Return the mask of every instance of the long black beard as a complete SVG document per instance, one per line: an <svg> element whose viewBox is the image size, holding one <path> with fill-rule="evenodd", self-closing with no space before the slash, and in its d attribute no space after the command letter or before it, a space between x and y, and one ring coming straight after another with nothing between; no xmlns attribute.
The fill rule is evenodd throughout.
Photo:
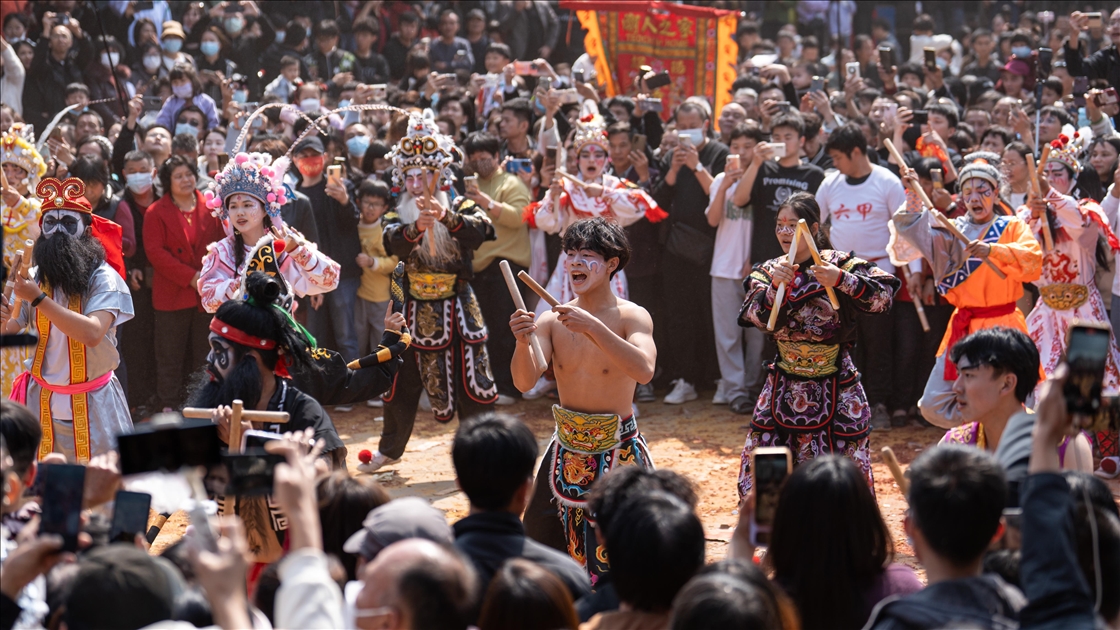
<svg viewBox="0 0 1120 630"><path fill-rule="evenodd" d="M235 399L240 399L246 409L255 409L261 397L263 386L260 372L254 357L246 354L233 368L225 378L221 377L215 367L210 363L192 377L192 385L186 406L212 409L220 405L230 406Z"/></svg>
<svg viewBox="0 0 1120 630"><path fill-rule="evenodd" d="M105 259L105 252L100 242L88 231L77 237L73 237L61 231L57 231L49 237L40 234L35 245L33 253L33 261L38 266L37 277L41 284L46 283L53 289L61 289L69 296L84 296L88 291L93 273Z"/></svg>

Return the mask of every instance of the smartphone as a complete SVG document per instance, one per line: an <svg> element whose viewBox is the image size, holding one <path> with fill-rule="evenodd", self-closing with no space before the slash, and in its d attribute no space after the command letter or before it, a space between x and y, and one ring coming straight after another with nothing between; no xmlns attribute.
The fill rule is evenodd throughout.
<svg viewBox="0 0 1120 630"><path fill-rule="evenodd" d="M1073 426L1075 430L1080 430L1079 419L1091 419L1101 411L1102 403L1101 396L1104 373L1110 345L1110 326L1106 323L1075 320L1069 329L1067 339L1067 360L1069 367L1069 376L1063 389L1069 413L1075 416Z"/></svg>
<svg viewBox="0 0 1120 630"><path fill-rule="evenodd" d="M825 82L824 78L815 75L812 79L810 87L810 91L817 92L823 92L825 89Z"/></svg>
<svg viewBox="0 0 1120 630"><path fill-rule="evenodd" d="M769 143L772 148L772 154L775 159L781 159L787 156L786 144L782 143Z"/></svg>
<svg viewBox="0 0 1120 630"><path fill-rule="evenodd" d="M194 507L189 511L190 521L193 530L192 534L194 543L200 548L212 552L217 552L217 538L211 526L208 515L200 503L196 503Z"/></svg>
<svg viewBox="0 0 1120 630"><path fill-rule="evenodd" d="M521 158L517 159L511 159L506 162L506 171L513 174L522 173L531 173L533 166L531 159Z"/></svg>
<svg viewBox="0 0 1120 630"><path fill-rule="evenodd" d="M242 433L241 451L245 453L254 449L259 449L263 450L265 445L269 442L283 439L282 435L278 433L252 429Z"/></svg>
<svg viewBox="0 0 1120 630"><path fill-rule="evenodd" d="M655 74L651 77L647 76L645 79L645 83L649 90L654 90L668 85L672 82L668 71L665 71Z"/></svg>
<svg viewBox="0 0 1120 630"><path fill-rule="evenodd" d="M553 80L551 76L545 76L540 78L539 82L541 87L546 91L552 88L552 84Z"/></svg>
<svg viewBox="0 0 1120 630"><path fill-rule="evenodd" d="M1094 95L1094 102L1098 108L1116 104L1120 101L1115 87L1110 87L1099 94Z"/></svg>
<svg viewBox="0 0 1120 630"><path fill-rule="evenodd" d="M737 154L730 154L726 157L725 166L725 171L736 170L740 168L740 156Z"/></svg>
<svg viewBox="0 0 1120 630"><path fill-rule="evenodd" d="M649 97L638 98L638 109L642 112L663 112L664 108L663 102L661 99Z"/></svg>
<svg viewBox="0 0 1120 630"><path fill-rule="evenodd" d="M937 69L936 54L936 49L932 47L923 47L924 61L924 65L928 70L933 71Z"/></svg>
<svg viewBox="0 0 1120 630"><path fill-rule="evenodd" d="M132 433L117 435L122 476L162 470L175 472L184 466L207 466L221 463L222 443L218 436L217 425L203 419L189 419L180 424L169 427L163 426L137 425Z"/></svg>
<svg viewBox="0 0 1120 630"><path fill-rule="evenodd" d="M478 176L476 175L464 176L464 185L465 189L468 194L473 193L477 194L479 192L478 181Z"/></svg>
<svg viewBox="0 0 1120 630"><path fill-rule="evenodd" d="M1101 28L1102 24L1102 12L1089 12L1084 15L1089 19L1087 24L1088 28Z"/></svg>
<svg viewBox="0 0 1120 630"><path fill-rule="evenodd" d="M846 78L850 79L860 77L860 66L859 62L850 62L845 65L846 74Z"/></svg>
<svg viewBox="0 0 1120 630"><path fill-rule="evenodd" d="M287 460L283 455L270 454L258 449L254 451L241 454L225 454L223 460L229 473L229 482L226 487L226 496L259 496L268 494L273 491L273 478L275 466Z"/></svg>
<svg viewBox="0 0 1120 630"><path fill-rule="evenodd" d="M387 97L387 84L375 84L370 86L371 90L371 98L376 101L384 101Z"/></svg>
<svg viewBox="0 0 1120 630"><path fill-rule="evenodd" d="M912 113L911 125L924 125L928 124L928 110L914 110Z"/></svg>
<svg viewBox="0 0 1120 630"><path fill-rule="evenodd" d="M1038 49L1038 54L1039 68L1038 75L1044 78L1049 76L1052 70L1053 50L1049 48L1043 47Z"/></svg>
<svg viewBox="0 0 1120 630"><path fill-rule="evenodd" d="M573 88L562 89L555 92L559 97L560 104L567 104L580 103L581 97L577 90Z"/></svg>
<svg viewBox="0 0 1120 630"><path fill-rule="evenodd" d="M43 477L40 532L60 535L63 539L63 551L77 552L77 539L81 529L81 515L84 489L85 467L80 465L58 464L41 465L39 474Z"/></svg>
<svg viewBox="0 0 1120 630"><path fill-rule="evenodd" d="M787 101L780 101L775 104L778 112L782 114L787 114L791 112L791 104Z"/></svg>
<svg viewBox="0 0 1120 630"><path fill-rule="evenodd" d="M883 120L893 122L897 120L897 114L899 106L897 102L893 102L888 104L883 111Z"/></svg>
<svg viewBox="0 0 1120 630"><path fill-rule="evenodd" d="M642 134L634 134L632 142L632 150L640 153L644 153L646 149L647 145L647 136Z"/></svg>
<svg viewBox="0 0 1120 630"><path fill-rule="evenodd" d="M158 96L143 96L143 112L158 111L162 108L162 99Z"/></svg>
<svg viewBox="0 0 1120 630"><path fill-rule="evenodd" d="M546 147L545 152L545 160L553 164L557 163L556 162L557 152L557 147Z"/></svg>
<svg viewBox="0 0 1120 630"><path fill-rule="evenodd" d="M110 541L132 542L137 534L146 534L151 501L151 494L119 490L116 495L114 503L114 509L110 533Z"/></svg>
<svg viewBox="0 0 1120 630"><path fill-rule="evenodd" d="M337 182L341 177L342 167L338 164L332 164L327 167L327 176L329 180Z"/></svg>
<svg viewBox="0 0 1120 630"><path fill-rule="evenodd" d="M879 59L879 65L883 68L889 71L891 67L895 65L893 54L893 50L890 46L882 45L878 47Z"/></svg>
<svg viewBox="0 0 1120 630"><path fill-rule="evenodd" d="M1088 77L1084 76L1076 76L1073 81L1072 94L1076 96L1083 96L1088 90L1089 86L1088 81Z"/></svg>
<svg viewBox="0 0 1120 630"><path fill-rule="evenodd" d="M944 183L942 170L935 168L930 171L934 189L944 189Z"/></svg>
<svg viewBox="0 0 1120 630"><path fill-rule="evenodd" d="M781 488L785 480L792 470L792 455L789 447L764 447L756 450L751 456L751 466L754 482L754 513L750 525L750 540L755 547L766 546L770 543L771 530Z"/></svg>
<svg viewBox="0 0 1120 630"><path fill-rule="evenodd" d="M223 171L227 165L229 161L229 154L225 152L220 152L217 157L218 157L218 170Z"/></svg>
<svg viewBox="0 0 1120 630"><path fill-rule="evenodd" d="M678 133L678 141L681 146L693 146L693 142L691 136L687 134Z"/></svg>
<svg viewBox="0 0 1120 630"><path fill-rule="evenodd" d="M514 61L514 68L515 74L523 76L538 76L539 72L536 62L526 61Z"/></svg>
<svg viewBox="0 0 1120 630"><path fill-rule="evenodd" d="M585 83L585 73L583 69L573 71L573 83Z"/></svg>

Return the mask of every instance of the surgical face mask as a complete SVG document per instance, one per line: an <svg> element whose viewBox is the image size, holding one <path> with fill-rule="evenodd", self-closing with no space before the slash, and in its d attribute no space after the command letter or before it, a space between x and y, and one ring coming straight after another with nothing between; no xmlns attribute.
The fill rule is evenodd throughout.
<svg viewBox="0 0 1120 630"><path fill-rule="evenodd" d="M308 98L300 101L300 109L305 113L310 114L317 113L320 108L320 100L313 98Z"/></svg>
<svg viewBox="0 0 1120 630"><path fill-rule="evenodd" d="M183 122L176 124L175 129L175 135L185 134L197 136L198 132L198 128L192 124Z"/></svg>
<svg viewBox="0 0 1120 630"><path fill-rule="evenodd" d="M179 52L184 42L176 37L166 39L162 43L162 47L166 52L174 54Z"/></svg>
<svg viewBox="0 0 1120 630"><path fill-rule="evenodd" d="M79 212L70 210L55 210L45 213L42 225L42 231L44 235L51 236L56 232L61 231L72 237L76 237L83 230L81 215Z"/></svg>
<svg viewBox="0 0 1120 630"><path fill-rule="evenodd" d="M161 57L158 55L148 55L143 58L143 68L150 73L154 73L159 69L161 62Z"/></svg>
<svg viewBox="0 0 1120 630"><path fill-rule="evenodd" d="M234 16L226 19L225 22L225 30L232 35L240 33L244 25L243 18Z"/></svg>
<svg viewBox="0 0 1120 630"><path fill-rule="evenodd" d="M102 52L101 57L101 64L106 67L114 67L119 64L120 60L120 54L116 52L112 52L107 54Z"/></svg>
<svg viewBox="0 0 1120 630"><path fill-rule="evenodd" d="M351 104L351 100L344 100L346 99L339 101L338 106L341 107L346 107L350 105Z"/></svg>
<svg viewBox="0 0 1120 630"><path fill-rule="evenodd" d="M243 90L233 91L232 98L233 102L239 103L243 103L247 102L247 91Z"/></svg>
<svg viewBox="0 0 1120 630"><path fill-rule="evenodd" d="M214 56L218 54L220 50L220 44L215 41L205 41L200 43L200 51L207 56Z"/></svg>
<svg viewBox="0 0 1120 630"><path fill-rule="evenodd" d="M275 42L281 44L284 42L286 35L286 31L275 31Z"/></svg>
<svg viewBox="0 0 1120 630"><path fill-rule="evenodd" d="M153 176L150 171L145 173L133 173L125 176L127 188L136 194L141 194L145 193L151 189L153 184Z"/></svg>
<svg viewBox="0 0 1120 630"><path fill-rule="evenodd" d="M357 135L346 141L347 149L350 155L355 157L364 156L370 145L370 138L363 135Z"/></svg>
<svg viewBox="0 0 1120 630"><path fill-rule="evenodd" d="M193 88L192 83L189 82L178 85L172 85L172 91L175 96L185 100L190 98L193 94Z"/></svg>
<svg viewBox="0 0 1120 630"><path fill-rule="evenodd" d="M1031 52L1031 48L1028 46L1016 46L1011 49L1012 54L1017 57L1026 58L1030 56Z"/></svg>

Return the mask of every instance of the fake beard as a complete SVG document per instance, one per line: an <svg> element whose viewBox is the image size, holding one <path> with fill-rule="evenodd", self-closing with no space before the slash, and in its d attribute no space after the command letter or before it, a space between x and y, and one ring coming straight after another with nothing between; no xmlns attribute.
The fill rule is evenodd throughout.
<svg viewBox="0 0 1120 630"><path fill-rule="evenodd" d="M241 399L246 409L255 409L261 397L263 385L259 369L253 356L245 354L224 379L218 372L215 366L209 363L192 377L193 384L186 406L206 408L214 408L220 405L230 406L235 399Z"/></svg>
<svg viewBox="0 0 1120 630"><path fill-rule="evenodd" d="M425 231L418 246L414 249L414 253L420 262L428 267L443 268L456 263L461 259L460 251L458 242L451 236L449 231L443 223L437 221L432 227ZM401 197L397 207L402 222L406 224L414 224L420 215L415 197L406 192ZM446 195L440 190L434 199L446 207L450 206ZM432 258L428 241L434 241L435 245L436 256Z"/></svg>
<svg viewBox="0 0 1120 630"><path fill-rule="evenodd" d="M43 233L38 238L33 251L33 263L38 266L37 279L55 289L61 289L69 296L82 296L88 291L92 275L105 259L105 252L100 242L87 230L78 237L73 237L60 230L48 237Z"/></svg>

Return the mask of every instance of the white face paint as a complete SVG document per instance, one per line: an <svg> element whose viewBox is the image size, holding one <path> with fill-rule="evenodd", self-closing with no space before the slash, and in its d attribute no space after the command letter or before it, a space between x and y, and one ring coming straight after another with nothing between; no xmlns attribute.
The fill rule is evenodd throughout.
<svg viewBox="0 0 1120 630"><path fill-rule="evenodd" d="M60 230L72 237L78 237L84 228L82 220L82 213L71 210L50 210L43 214L42 231L44 235L49 236Z"/></svg>
<svg viewBox="0 0 1120 630"><path fill-rule="evenodd" d="M210 351L207 358L208 361L221 377L225 378L228 374L232 366L233 360L233 349L229 342L222 337L215 333L211 332L209 336Z"/></svg>
<svg viewBox="0 0 1120 630"><path fill-rule="evenodd" d="M573 289L576 293L580 293L582 289L589 287L605 278L609 277L609 267L601 254L587 250L574 250L566 252L567 256L565 267L569 274Z"/></svg>

